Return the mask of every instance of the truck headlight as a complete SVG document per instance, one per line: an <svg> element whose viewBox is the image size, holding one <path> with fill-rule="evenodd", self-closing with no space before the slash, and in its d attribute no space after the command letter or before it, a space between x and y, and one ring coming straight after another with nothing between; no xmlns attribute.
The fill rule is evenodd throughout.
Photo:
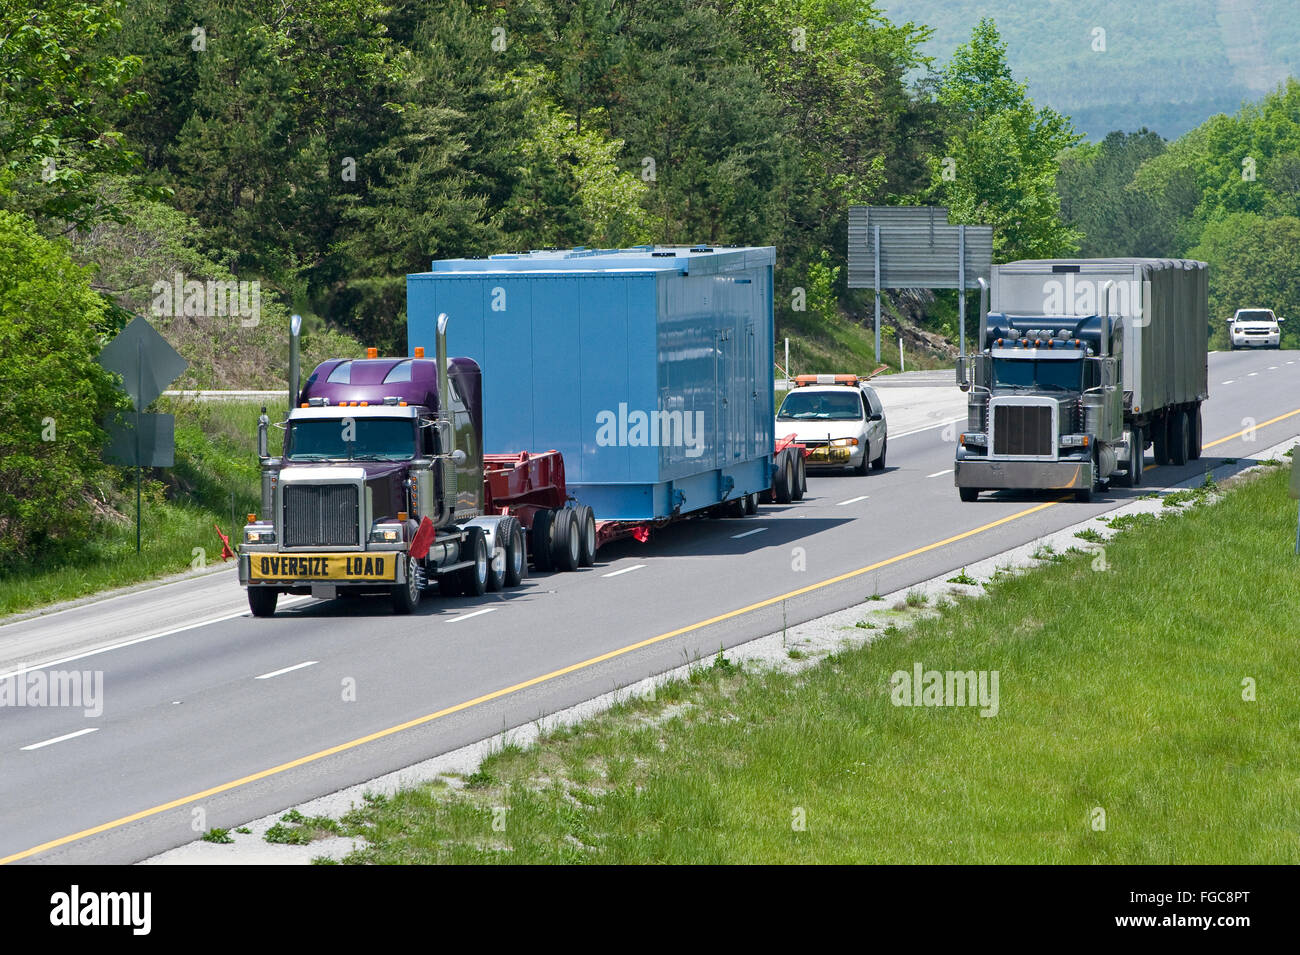
<svg viewBox="0 0 1300 955"><path fill-rule="evenodd" d="M1088 447L1090 440L1088 434L1074 434L1072 435L1065 435L1061 437L1060 443L1062 447Z"/></svg>
<svg viewBox="0 0 1300 955"><path fill-rule="evenodd" d="M401 524L394 523L376 524L370 532L369 543L396 543L403 541L403 528Z"/></svg>
<svg viewBox="0 0 1300 955"><path fill-rule="evenodd" d="M254 544L271 544L275 543L275 532L273 527L262 525L246 525L244 529L244 539L245 543Z"/></svg>
<svg viewBox="0 0 1300 955"><path fill-rule="evenodd" d="M965 433L960 436L960 443L964 446L970 446L983 447L987 445L987 433Z"/></svg>
<svg viewBox="0 0 1300 955"><path fill-rule="evenodd" d="M832 446L837 447L857 447L859 444L859 438L842 438L840 439L834 439L831 443Z"/></svg>

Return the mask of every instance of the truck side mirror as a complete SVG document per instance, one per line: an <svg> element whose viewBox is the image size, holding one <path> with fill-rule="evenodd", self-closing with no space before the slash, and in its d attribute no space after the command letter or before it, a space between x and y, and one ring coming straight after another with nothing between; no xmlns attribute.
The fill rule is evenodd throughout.
<svg viewBox="0 0 1300 955"><path fill-rule="evenodd" d="M455 464L460 465L464 464L467 459L466 453L458 448L452 452L451 457L452 460Z"/></svg>
<svg viewBox="0 0 1300 955"><path fill-rule="evenodd" d="M970 390L970 384L967 378L967 358L963 355L956 358L956 382L959 388L964 392Z"/></svg>

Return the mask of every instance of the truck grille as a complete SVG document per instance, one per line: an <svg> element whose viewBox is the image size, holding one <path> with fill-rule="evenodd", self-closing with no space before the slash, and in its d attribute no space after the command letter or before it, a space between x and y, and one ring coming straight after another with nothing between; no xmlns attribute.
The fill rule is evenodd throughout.
<svg viewBox="0 0 1300 955"><path fill-rule="evenodd" d="M994 406L994 453L1008 455L1028 455L1043 456L1052 455L1054 450L1051 407L1044 405L999 405Z"/></svg>
<svg viewBox="0 0 1300 955"><path fill-rule="evenodd" d="M356 486L348 484L300 485L283 485L284 515L284 543L285 547L356 546L359 542L358 490Z"/></svg>

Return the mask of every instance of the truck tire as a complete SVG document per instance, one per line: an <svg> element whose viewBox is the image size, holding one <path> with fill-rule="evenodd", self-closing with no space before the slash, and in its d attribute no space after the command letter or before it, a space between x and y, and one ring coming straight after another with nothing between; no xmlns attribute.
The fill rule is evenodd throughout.
<svg viewBox="0 0 1300 955"><path fill-rule="evenodd" d="M494 537L496 546L489 548L489 561L487 583L487 590L492 593L505 589L506 567L505 538L502 533L502 528L504 520L498 524Z"/></svg>
<svg viewBox="0 0 1300 955"><path fill-rule="evenodd" d="M1192 418L1191 429L1191 442L1188 455L1190 460L1199 460L1202 453L1202 419L1200 403L1197 403L1191 414Z"/></svg>
<svg viewBox="0 0 1300 955"><path fill-rule="evenodd" d="M746 495L743 499L744 512L745 516L751 516L756 514L758 510L758 497L757 493L751 493Z"/></svg>
<svg viewBox="0 0 1300 955"><path fill-rule="evenodd" d="M977 500L980 493L980 489L971 487L959 487L959 493L961 501L966 502L973 502Z"/></svg>
<svg viewBox="0 0 1300 955"><path fill-rule="evenodd" d="M1144 444L1145 438L1141 426L1134 426L1131 430L1127 466L1127 482L1129 487L1140 487L1143 482L1144 458Z"/></svg>
<svg viewBox="0 0 1300 955"><path fill-rule="evenodd" d="M579 565L583 567L591 567L594 563L597 545L596 521L591 507L583 505L576 510L580 543L579 556Z"/></svg>
<svg viewBox="0 0 1300 955"><path fill-rule="evenodd" d="M529 545L529 549L532 555L535 569L540 572L553 570L552 551L552 530L555 520L555 511L547 509L541 509L534 514Z"/></svg>
<svg viewBox="0 0 1300 955"><path fill-rule="evenodd" d="M554 569L567 572L576 571L579 565L581 546L580 536L575 512L568 508L556 511L552 528L552 539L551 558Z"/></svg>
<svg viewBox="0 0 1300 955"><path fill-rule="evenodd" d="M1165 466L1170 464L1168 435L1169 429L1169 418L1166 414L1152 420L1152 435L1153 455L1157 466Z"/></svg>
<svg viewBox="0 0 1300 955"><path fill-rule="evenodd" d="M391 589L392 605L395 614L405 615L413 612L418 605L421 597L420 584L420 575L416 559L408 556L406 571L407 581L403 584L396 585Z"/></svg>
<svg viewBox="0 0 1300 955"><path fill-rule="evenodd" d="M1190 423L1188 413L1183 410L1178 410L1172 415L1168 437L1168 451L1171 465L1182 466L1187 463L1191 437L1190 432Z"/></svg>
<svg viewBox="0 0 1300 955"><path fill-rule="evenodd" d="M474 564L455 572L458 579L457 590L458 594L476 597L481 596L487 591L488 579L490 572L490 560L485 535L480 528L472 527L467 529L466 544L469 559L473 560Z"/></svg>
<svg viewBox="0 0 1300 955"><path fill-rule="evenodd" d="M272 588L260 586L249 586L247 590L250 609L254 617L270 617L274 615L278 597L278 591Z"/></svg>
<svg viewBox="0 0 1300 955"><path fill-rule="evenodd" d="M884 470L886 463L887 437L883 438L879 456L871 463L871 469L879 471Z"/></svg>
<svg viewBox="0 0 1300 955"><path fill-rule="evenodd" d="M807 490L806 473L806 466L802 452L796 449L793 452L798 467L796 486L794 496L794 500L798 501L804 498Z"/></svg>
<svg viewBox="0 0 1300 955"><path fill-rule="evenodd" d="M776 469L773 481L773 491L774 499L777 504L789 504L793 498L794 482L793 461L788 451L784 451L778 456Z"/></svg>
<svg viewBox="0 0 1300 955"><path fill-rule="evenodd" d="M505 550L505 563L504 586L509 589L518 586L526 575L527 567L527 552L522 525L513 517L505 517L498 526L498 540L503 542Z"/></svg>

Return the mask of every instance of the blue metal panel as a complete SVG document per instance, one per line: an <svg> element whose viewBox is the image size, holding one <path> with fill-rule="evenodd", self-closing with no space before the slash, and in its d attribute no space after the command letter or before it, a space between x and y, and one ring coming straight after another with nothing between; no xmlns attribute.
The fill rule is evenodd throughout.
<svg viewBox="0 0 1300 955"><path fill-rule="evenodd" d="M408 276L408 344L432 350L436 315L444 310L450 317L448 352L478 360L484 369L484 445L493 452L561 450L572 496L592 506L599 519L650 520L688 512L770 486L774 414L770 384L773 349L772 274L775 250L764 248L715 250L643 249L542 252L434 262L429 273Z"/></svg>

